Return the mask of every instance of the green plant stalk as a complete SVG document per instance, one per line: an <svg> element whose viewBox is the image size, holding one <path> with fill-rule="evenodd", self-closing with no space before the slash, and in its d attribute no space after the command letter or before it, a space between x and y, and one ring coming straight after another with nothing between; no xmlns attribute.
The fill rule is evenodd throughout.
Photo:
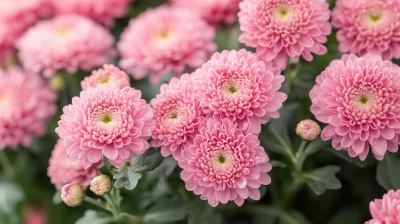
<svg viewBox="0 0 400 224"><path fill-rule="evenodd" d="M105 194L104 197L111 206L112 208L112 212L114 216L115 217L117 218L118 217L120 212L118 207L113 199L109 194Z"/></svg>
<svg viewBox="0 0 400 224"><path fill-rule="evenodd" d="M109 209L103 204L99 202L93 198L86 196L84 200L86 202L96 206L105 210L109 212L113 212Z"/></svg>
<svg viewBox="0 0 400 224"><path fill-rule="evenodd" d="M12 166L10 161L6 154L5 150L0 150L0 162L3 167L6 174L8 178L13 179L15 174L13 166Z"/></svg>

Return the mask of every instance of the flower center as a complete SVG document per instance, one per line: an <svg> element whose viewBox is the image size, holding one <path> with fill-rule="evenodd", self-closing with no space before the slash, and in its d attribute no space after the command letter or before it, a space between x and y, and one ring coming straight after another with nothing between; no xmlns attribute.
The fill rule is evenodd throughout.
<svg viewBox="0 0 400 224"><path fill-rule="evenodd" d="M178 113L176 112L174 112L170 114L169 117L169 118L174 120L178 118Z"/></svg>
<svg viewBox="0 0 400 224"><path fill-rule="evenodd" d="M367 104L368 102L368 98L365 96L361 96L360 100L359 100L361 104Z"/></svg>
<svg viewBox="0 0 400 224"><path fill-rule="evenodd" d="M167 30L165 30L161 32L159 36L160 39L168 39L169 35L170 37L170 32Z"/></svg>
<svg viewBox="0 0 400 224"><path fill-rule="evenodd" d="M369 13L369 18L372 23L374 23L378 22L382 19L383 15L381 12L374 12L370 14Z"/></svg>
<svg viewBox="0 0 400 224"><path fill-rule="evenodd" d="M226 158L221 154L218 158L218 162L221 164L224 164L226 160Z"/></svg>
<svg viewBox="0 0 400 224"><path fill-rule="evenodd" d="M289 9L289 7L285 6L280 6L276 8L275 13L275 17L279 20L284 20L288 19L291 13Z"/></svg>
<svg viewBox="0 0 400 224"><path fill-rule="evenodd" d="M108 114L107 114L105 115L101 118L101 121L106 124L110 123L112 120L112 116Z"/></svg>
<svg viewBox="0 0 400 224"><path fill-rule="evenodd" d="M71 29L69 27L65 26L61 27L58 27L53 31L56 36L67 36L70 32L71 34Z"/></svg>
<svg viewBox="0 0 400 224"><path fill-rule="evenodd" d="M99 83L102 84L108 84L109 82L109 76L105 76L107 77L102 77L104 78L100 79Z"/></svg>
<svg viewBox="0 0 400 224"><path fill-rule="evenodd" d="M228 92L232 94L236 93L237 92L237 88L235 86L231 86L228 88Z"/></svg>

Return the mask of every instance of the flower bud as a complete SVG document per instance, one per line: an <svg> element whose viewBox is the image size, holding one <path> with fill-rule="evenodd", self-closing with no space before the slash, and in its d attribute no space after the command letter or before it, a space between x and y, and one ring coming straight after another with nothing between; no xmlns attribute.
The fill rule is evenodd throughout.
<svg viewBox="0 0 400 224"><path fill-rule="evenodd" d="M57 92L61 92L65 87L66 83L62 75L62 74L57 73L52 77L50 78L49 83L50 88L51 88Z"/></svg>
<svg viewBox="0 0 400 224"><path fill-rule="evenodd" d="M90 190L97 195L102 196L107 193L111 190L112 186L111 180L107 175L101 174L92 179L91 183L90 184Z"/></svg>
<svg viewBox="0 0 400 224"><path fill-rule="evenodd" d="M321 131L319 124L312 120L308 119L306 119L297 124L296 130L296 134L306 141L312 141L318 137L320 135Z"/></svg>
<svg viewBox="0 0 400 224"><path fill-rule="evenodd" d="M85 197L83 190L81 186L77 184L66 184L68 185L64 185L61 190L61 198L64 202L66 204L71 207L75 207L80 205L84 199Z"/></svg>

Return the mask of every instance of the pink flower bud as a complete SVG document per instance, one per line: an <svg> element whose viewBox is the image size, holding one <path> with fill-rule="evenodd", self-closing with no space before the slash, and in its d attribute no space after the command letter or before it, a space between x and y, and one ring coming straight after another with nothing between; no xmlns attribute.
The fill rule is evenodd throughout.
<svg viewBox="0 0 400 224"><path fill-rule="evenodd" d="M102 174L93 178L90 184L90 190L97 195L102 196L110 191L112 187L112 184L110 178L106 175Z"/></svg>
<svg viewBox="0 0 400 224"><path fill-rule="evenodd" d="M64 202L66 204L71 207L75 207L80 205L84 199L85 197L83 190L81 186L77 184L66 184L68 185L64 185L61 190L61 198Z"/></svg>
<svg viewBox="0 0 400 224"><path fill-rule="evenodd" d="M300 136L303 140L308 141L312 141L318 137L320 135L321 131L319 124L312 120L308 119L304 120L299 123L298 124L296 128L296 134Z"/></svg>

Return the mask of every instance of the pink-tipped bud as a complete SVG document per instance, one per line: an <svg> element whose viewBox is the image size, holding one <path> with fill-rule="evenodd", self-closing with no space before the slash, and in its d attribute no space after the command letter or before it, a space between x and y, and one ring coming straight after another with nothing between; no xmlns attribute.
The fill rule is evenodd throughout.
<svg viewBox="0 0 400 224"><path fill-rule="evenodd" d="M75 207L80 205L84 199L85 197L85 195L81 186L77 184L66 184L68 185L64 185L61 190L61 198L64 202L66 204L71 207Z"/></svg>
<svg viewBox="0 0 400 224"><path fill-rule="evenodd" d="M321 131L319 124L312 120L308 119L306 119L297 124L296 130L296 134L306 141L312 141L314 140L320 135Z"/></svg>
<svg viewBox="0 0 400 224"><path fill-rule="evenodd" d="M92 179L91 183L90 184L90 190L97 195L102 196L107 193L111 191L112 185L111 180L107 175L101 174Z"/></svg>

